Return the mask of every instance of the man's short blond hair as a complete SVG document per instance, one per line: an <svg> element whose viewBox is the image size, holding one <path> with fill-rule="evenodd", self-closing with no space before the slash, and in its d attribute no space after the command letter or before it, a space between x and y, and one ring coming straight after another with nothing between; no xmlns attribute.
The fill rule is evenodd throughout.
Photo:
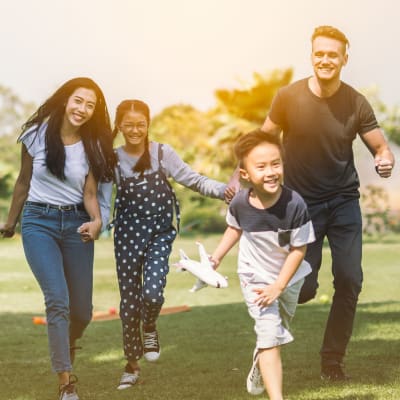
<svg viewBox="0 0 400 400"><path fill-rule="evenodd" d="M311 42L313 42L315 38L321 36L330 38L338 40L343 43L345 49L347 49L350 45L348 40L344 33L342 32L338 29L332 26L324 25L323 26L319 26L315 28L311 38Z"/></svg>

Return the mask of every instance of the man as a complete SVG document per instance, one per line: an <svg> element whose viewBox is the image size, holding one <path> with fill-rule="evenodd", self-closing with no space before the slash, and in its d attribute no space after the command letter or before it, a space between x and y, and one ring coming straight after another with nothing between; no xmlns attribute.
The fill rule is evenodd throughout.
<svg viewBox="0 0 400 400"><path fill-rule="evenodd" d="M349 43L345 35L334 27L322 26L316 28L312 36L312 50L311 59L314 71L312 76L280 89L275 97L262 129L266 132L278 133L283 132L282 138L285 151L285 184L300 193L306 201L315 230L316 241L309 245L305 258L311 264L313 272L307 277L300 294L299 303L304 303L315 297L318 286L318 273L321 265L323 240L327 237L330 247L335 290L321 350L321 378L331 380L344 380L348 378L344 371L342 362L351 336L357 303L363 280L361 264L362 248L362 225L359 201L359 180L354 164L352 143L358 133L373 156L376 172L383 178L390 177L394 163L394 157L378 125L372 108L363 96L340 79L341 70L347 64L348 58L347 50Z"/></svg>

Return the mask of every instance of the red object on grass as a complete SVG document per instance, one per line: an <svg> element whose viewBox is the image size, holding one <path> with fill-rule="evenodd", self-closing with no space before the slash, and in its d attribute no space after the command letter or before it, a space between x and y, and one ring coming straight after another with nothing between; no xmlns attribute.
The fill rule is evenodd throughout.
<svg viewBox="0 0 400 400"><path fill-rule="evenodd" d="M115 307L110 307L108 312L100 311L93 312L92 321L102 321L118 319L119 315ZM161 309L160 315L174 314L175 313L190 311L190 307L186 305L181 306L167 307ZM41 316L34 316L32 319L34 325L46 325L47 323L46 318Z"/></svg>

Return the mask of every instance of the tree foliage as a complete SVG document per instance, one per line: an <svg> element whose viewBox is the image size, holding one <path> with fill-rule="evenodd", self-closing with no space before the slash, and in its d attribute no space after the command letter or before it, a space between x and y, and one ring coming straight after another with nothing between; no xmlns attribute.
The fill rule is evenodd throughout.
<svg viewBox="0 0 400 400"><path fill-rule="evenodd" d="M0 85L0 178L11 171L13 175L18 170L19 160L19 149L16 145L16 140L21 131L21 126L25 121L33 112L35 107L33 103L23 101L10 89Z"/></svg>
<svg viewBox="0 0 400 400"><path fill-rule="evenodd" d="M224 89L219 89L214 92L217 99L219 107L222 111L238 118L247 120L255 123L260 124L264 121L265 117L277 90L281 87L290 83L293 73L292 69L287 69L283 70L275 70L270 73L262 74L255 72L253 75L253 82L242 88L230 90Z"/></svg>
<svg viewBox="0 0 400 400"><path fill-rule="evenodd" d="M205 112L200 111L189 105L182 104L170 106L166 108L152 120L150 135L151 139L161 142L169 143L194 170L211 178L225 182L229 180L237 164L233 152L233 146L239 136L260 126L267 115L272 100L278 88L289 83L292 76L292 70L288 69L265 74L254 73L253 82L245 87L229 90L221 89L215 90L216 106ZM224 226L225 205L221 202L205 198L174 184L175 189L182 204L182 227L188 229L200 229L204 231L221 231Z"/></svg>
<svg viewBox="0 0 400 400"><path fill-rule="evenodd" d="M225 182L229 180L237 164L233 152L233 146L239 136L261 126L269 110L273 98L279 88L290 83L293 73L292 68L262 73L254 73L250 82L231 89L222 88L215 90L215 106L206 111L201 111L188 104L177 104L167 107L154 117L150 129L150 139L170 144L195 171L214 179ZM16 144L16 139L20 131L20 126L34 110L34 105L20 100L11 90L0 85L0 214L8 205L13 183L19 168L19 148ZM226 206L220 201L209 199L173 183L182 206L182 230L221 231L225 225L224 218ZM400 107L389 108L380 99L375 88L363 91L372 105L379 121L389 139L400 145ZM372 217L376 221L378 216L386 224L386 212L375 209L373 217L371 213L367 215L367 226ZM369 188L366 193L385 202L385 194L378 188Z"/></svg>
<svg viewBox="0 0 400 400"><path fill-rule="evenodd" d="M227 180L231 174L236 165L232 149L235 142L240 135L260 126L265 119L273 98L278 88L289 83L292 76L292 69L286 69L264 74L254 73L252 83L240 88L230 90L224 89L215 90L216 106L205 112L200 111L189 105L174 105L166 108L153 119L151 127L151 137L155 140L169 143L175 148L185 161L191 165L194 169L202 173L218 179Z"/></svg>
<svg viewBox="0 0 400 400"><path fill-rule="evenodd" d="M400 146L400 106L389 107L380 99L378 90L375 86L364 90L363 91L366 97L367 97L371 104L382 129L383 129L388 139Z"/></svg>
<svg viewBox="0 0 400 400"><path fill-rule="evenodd" d="M23 123L34 110L34 105L23 101L10 89L0 85L0 220L4 219L9 203L12 192L14 182L18 173L20 160L20 147L16 144L16 140L20 133L20 128Z"/></svg>
<svg viewBox="0 0 400 400"><path fill-rule="evenodd" d="M383 187L373 185L368 185L361 191L361 201L363 212L363 232L370 235L377 234L386 234L389 230L389 221L388 217L389 213L389 199L388 194Z"/></svg>

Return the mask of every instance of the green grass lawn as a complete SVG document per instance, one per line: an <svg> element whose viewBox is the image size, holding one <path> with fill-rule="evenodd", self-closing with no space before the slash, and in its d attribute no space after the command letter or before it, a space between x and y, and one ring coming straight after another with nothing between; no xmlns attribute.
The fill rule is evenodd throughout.
<svg viewBox="0 0 400 400"><path fill-rule="evenodd" d="M252 322L243 303L236 275L236 251L232 251L220 267L220 272L229 277L230 288L224 289L207 288L195 293L188 292L195 279L186 272L177 272L172 265L168 280L165 306L190 305L190 312L160 316L159 329L162 347L162 356L156 364L142 363L142 380L135 388L120 392L115 389L124 365L122 350L120 321L91 322L80 344L85 348L76 356L75 371L79 378L79 393L82 400L140 399L145 400L222 400L241 400L255 398L246 392L245 381L250 365L255 338ZM320 289L316 300L299 307L292 325L295 341L283 349L285 399L292 400L400 400L400 237L394 237L378 243L366 243L364 247L364 287L362 292L353 336L346 359L346 370L354 377L349 384L326 384L319 379L319 350L329 306L318 300L323 293L331 297L332 289L329 256L326 254L321 272ZM0 325L2 334L0 338L0 371L1 377L0 400L55 400L57 388L55 376L51 373L47 347L46 327L32 324L32 316L44 315L42 295L26 263L19 237L9 240L0 240ZM112 307L118 307L119 297L114 268L112 241L102 238L96 244L94 311L106 311ZM190 256L197 258L196 239L201 240L210 252L220 237L211 236L206 238L178 238L175 244L170 264L177 261L179 248L183 248Z"/></svg>

